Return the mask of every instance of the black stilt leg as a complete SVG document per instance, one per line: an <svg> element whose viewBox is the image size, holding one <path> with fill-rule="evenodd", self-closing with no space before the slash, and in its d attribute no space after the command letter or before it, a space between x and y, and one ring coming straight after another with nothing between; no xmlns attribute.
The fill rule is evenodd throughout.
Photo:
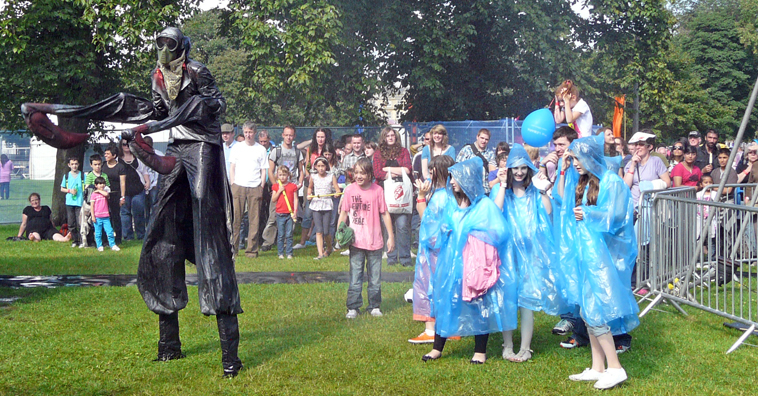
<svg viewBox="0 0 758 396"><path fill-rule="evenodd" d="M179 336L178 312L171 314L159 314L159 322L160 336L158 346L158 355L155 361L166 361L184 358L185 356L181 351L181 342Z"/></svg>
<svg viewBox="0 0 758 396"><path fill-rule="evenodd" d="M222 354L222 364L224 373L224 377L235 377L243 367L241 360L238 358L239 332L237 315L218 314L216 315Z"/></svg>

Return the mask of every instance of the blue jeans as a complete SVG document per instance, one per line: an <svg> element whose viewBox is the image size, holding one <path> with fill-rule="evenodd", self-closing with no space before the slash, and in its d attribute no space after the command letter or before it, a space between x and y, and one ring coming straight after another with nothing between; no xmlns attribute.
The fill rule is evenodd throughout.
<svg viewBox="0 0 758 396"><path fill-rule="evenodd" d="M415 262L412 261L410 256L411 236L411 214L390 214L391 219L391 223L394 229L395 250L389 253L387 261L389 265L400 263L404 266L414 266ZM385 245L388 237L386 230L382 228ZM382 227L384 224L382 221Z"/></svg>
<svg viewBox="0 0 758 396"><path fill-rule="evenodd" d="M339 209L340 197L333 197L333 208L331 214L331 221L329 231L329 235L333 237L335 235L337 227L337 221L339 217Z"/></svg>
<svg viewBox="0 0 758 396"><path fill-rule="evenodd" d="M9 188L10 182L4 182L0 183L0 198L7 199L5 200L9 199Z"/></svg>
<svg viewBox="0 0 758 396"><path fill-rule="evenodd" d="M120 209L121 219L121 229L123 239L130 240L136 238L141 240L144 239L145 233L145 196L144 191L134 196L126 196L124 204ZM132 228L132 219L134 223Z"/></svg>
<svg viewBox="0 0 758 396"><path fill-rule="evenodd" d="M577 343L581 345L586 345L590 343L588 329L586 324L579 314L579 307L576 307L576 309L573 313L561 314L560 318L568 321L573 324L573 336ZM613 336L615 347L621 346L631 347L632 336L627 333L616 335Z"/></svg>
<svg viewBox="0 0 758 396"><path fill-rule="evenodd" d="M113 230L111 225L110 218L95 218L94 227L95 241L98 248L102 247L102 233L104 228L110 247L115 246L115 240Z"/></svg>
<svg viewBox="0 0 758 396"><path fill-rule="evenodd" d="M381 303L381 271L382 249L371 251L350 246L350 264L349 275L350 281L347 296L347 308L357 310L363 305L362 290L362 285L364 273L364 262L368 280L367 294L369 303L367 309L371 310L375 308L379 308Z"/></svg>
<svg viewBox="0 0 758 396"><path fill-rule="evenodd" d="M286 253L290 257L293 253L293 219L289 213L282 214L278 213L276 214L277 234L277 247L279 255L283 255ZM286 251L285 248L285 241L286 243Z"/></svg>

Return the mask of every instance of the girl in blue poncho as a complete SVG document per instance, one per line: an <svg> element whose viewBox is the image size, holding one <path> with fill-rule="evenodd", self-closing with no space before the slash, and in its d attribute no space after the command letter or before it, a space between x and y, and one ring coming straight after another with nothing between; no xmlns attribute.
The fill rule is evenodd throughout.
<svg viewBox="0 0 758 396"><path fill-rule="evenodd" d="M418 336L407 341L414 344L429 343L434 342L434 319L431 312L431 306L428 295L431 275L435 272L440 247L446 244L446 235L440 232L442 214L449 204L454 198L446 188L449 176L448 169L456 163L451 157L444 155L433 157L429 164L429 169L431 181L416 180L416 185L419 190L417 202L417 210L421 219L419 231L419 244L416 263L413 290L413 320L425 322L425 331ZM433 189L432 194L427 203L427 197Z"/></svg>
<svg viewBox="0 0 758 396"><path fill-rule="evenodd" d="M513 330L516 326L517 286L514 269L511 260L501 260L508 237L507 229L499 208L485 196L482 180L483 176L483 162L477 157L452 166L449 170L451 176L449 193L454 197L440 213L440 235L445 239L444 244L437 243L440 249L436 269L431 278L430 299L432 306L432 316L436 319L434 349L423 357L423 362L440 358L447 337L475 335L475 353L470 363L480 364L486 362L486 345L489 333Z"/></svg>
<svg viewBox="0 0 758 396"><path fill-rule="evenodd" d="M496 205L502 208L505 221L510 227L511 237L506 249L507 259L515 261L518 274L518 303L521 315L521 344L519 354L513 354L513 331L504 331L503 358L515 362L525 362L532 357L531 343L534 327L534 311L543 311L551 315L557 315L567 311L563 290L557 283L563 278L559 274L557 254L554 246L550 216L552 208L549 198L541 193L531 182L537 170L523 146L514 143L507 161L507 171L501 171L498 175L500 183L493 188L491 195Z"/></svg>
<svg viewBox="0 0 758 396"><path fill-rule="evenodd" d="M627 332L639 325L637 314L639 310L631 290L631 273L636 257L636 240L633 228L633 207L629 189L619 176L606 168L601 143L593 137L574 140L565 155L556 187L562 207L561 212L565 217L561 219L562 235L575 234L575 259L578 287L571 291L579 294L568 297L579 304L581 317L587 325L592 352L592 367L568 378L575 381L596 381L595 388L607 389L615 386L626 380L627 376L618 359L611 334Z"/></svg>

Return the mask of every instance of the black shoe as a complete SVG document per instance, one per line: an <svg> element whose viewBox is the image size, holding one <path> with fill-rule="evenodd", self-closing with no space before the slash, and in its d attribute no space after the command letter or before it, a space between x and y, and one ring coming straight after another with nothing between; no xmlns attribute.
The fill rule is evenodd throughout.
<svg viewBox="0 0 758 396"><path fill-rule="evenodd" d="M471 359L470 362L470 364L484 364L484 362L477 360Z"/></svg>
<svg viewBox="0 0 758 396"><path fill-rule="evenodd" d="M432 360L436 360L440 358L442 356L440 355L436 357L433 357L427 354L422 357L422 361L425 362Z"/></svg>
<svg viewBox="0 0 758 396"><path fill-rule="evenodd" d="M224 375L223 373L223 378L232 378L237 377L238 373L245 367L241 364L237 365L233 365L223 367Z"/></svg>
<svg viewBox="0 0 758 396"><path fill-rule="evenodd" d="M260 251L267 252L265 251L270 251L272 249L272 245L263 245L262 247L261 245Z"/></svg>
<svg viewBox="0 0 758 396"><path fill-rule="evenodd" d="M179 352L165 353L159 353L156 359L152 361L159 362L166 362L172 360L176 360L181 359L186 357L180 350Z"/></svg>

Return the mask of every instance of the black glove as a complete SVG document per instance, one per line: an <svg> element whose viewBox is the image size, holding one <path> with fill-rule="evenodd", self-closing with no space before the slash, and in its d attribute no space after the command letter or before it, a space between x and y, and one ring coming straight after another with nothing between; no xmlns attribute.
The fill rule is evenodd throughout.
<svg viewBox="0 0 758 396"><path fill-rule="evenodd" d="M129 129L122 131L121 138L122 136L122 139L128 142L130 142L134 140L135 132L133 129Z"/></svg>

